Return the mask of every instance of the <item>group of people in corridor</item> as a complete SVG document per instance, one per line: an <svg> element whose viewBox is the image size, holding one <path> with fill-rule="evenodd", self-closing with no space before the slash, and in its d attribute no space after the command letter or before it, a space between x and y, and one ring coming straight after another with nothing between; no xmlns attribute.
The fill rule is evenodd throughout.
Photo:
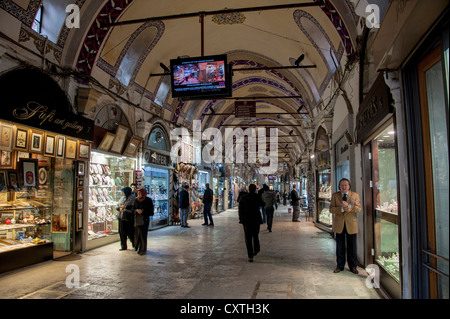
<svg viewBox="0 0 450 319"><path fill-rule="evenodd" d="M336 234L336 266L334 273L343 272L346 261L351 272L358 274L356 255L356 235L358 231L357 220L357 215L361 210L359 194L351 191L351 185L348 179L344 178L339 181L339 191L332 195L329 211L334 215L333 230ZM239 193L238 202L239 223L243 225L245 241L249 262L253 262L253 258L260 252L261 248L259 238L260 226L267 222L267 231L272 232L274 212L278 207L279 202L274 191L270 190L266 183L259 191L255 183L248 186L248 192ZM147 252L147 236L150 218L153 214L154 207L151 199L147 195L146 190L142 188L135 191L129 187L125 187L121 190L123 195L117 208L119 212L119 230L121 242L121 250L127 250L127 238L131 241L135 250L141 255ZM178 194L178 202L180 213L180 225L184 228L189 228L187 221L190 208L189 191L189 185L184 184ZM213 192L207 183L203 198L203 213L204 221L203 226L214 226L211 210L213 199ZM292 222L300 222L300 199L297 191L297 187L294 183L290 196L293 209Z"/></svg>

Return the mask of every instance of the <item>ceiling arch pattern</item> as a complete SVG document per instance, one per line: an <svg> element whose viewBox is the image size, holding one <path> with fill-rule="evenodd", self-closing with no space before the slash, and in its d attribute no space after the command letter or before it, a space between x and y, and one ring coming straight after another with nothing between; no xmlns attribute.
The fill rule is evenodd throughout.
<svg viewBox="0 0 450 319"><path fill-rule="evenodd" d="M320 0L324 1L325 5L321 7L324 12L334 26L339 35L347 53L349 55L354 53L354 49L350 35L344 22L339 13L331 2L330 0ZM317 1L319 0L314 0Z"/></svg>
<svg viewBox="0 0 450 319"><path fill-rule="evenodd" d="M139 71L140 71L142 65L164 34L165 26L163 22L159 21L150 21L140 26L129 38L118 57L114 66L113 66L100 56L98 59L97 66L108 74L114 78L118 76L119 70L131 73L129 83L121 83L127 85L133 84ZM156 35L151 39L142 39L142 41L146 40L149 43L146 48L136 48L132 50L133 46L144 31L154 27L156 30ZM124 70L123 65L125 57L130 54L136 55L140 54L139 58L131 56L129 60L134 58L135 62L132 67L132 69Z"/></svg>
<svg viewBox="0 0 450 319"><path fill-rule="evenodd" d="M134 0L108 0L101 10L90 28L82 46L77 60L76 69L80 72L88 74L91 74L96 58L103 43L111 28L104 25L117 21L124 11Z"/></svg>

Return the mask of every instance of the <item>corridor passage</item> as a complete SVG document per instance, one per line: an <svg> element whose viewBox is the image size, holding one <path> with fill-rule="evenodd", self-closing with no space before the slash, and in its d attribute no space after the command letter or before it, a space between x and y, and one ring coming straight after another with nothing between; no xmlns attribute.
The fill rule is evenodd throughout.
<svg viewBox="0 0 450 319"><path fill-rule="evenodd" d="M335 241L329 234L321 231L302 215L300 223L293 223L285 205L281 207L275 217L271 234L266 229L266 224L262 225L260 234L261 251L252 263L248 263L242 227L238 222L237 209L231 210L214 216L215 227L202 226L203 219L189 220L190 229L173 226L150 232L147 256L139 256L130 247L128 251L119 251L119 242L77 255L69 256L0 275L0 297L8 299L194 299L358 299L380 299L375 290L367 288L365 282L367 273L359 267L359 276L347 270L337 274L332 273L335 267ZM66 279L72 272L73 265L79 266L80 282L78 288L67 288ZM66 272L68 266L72 267Z"/></svg>

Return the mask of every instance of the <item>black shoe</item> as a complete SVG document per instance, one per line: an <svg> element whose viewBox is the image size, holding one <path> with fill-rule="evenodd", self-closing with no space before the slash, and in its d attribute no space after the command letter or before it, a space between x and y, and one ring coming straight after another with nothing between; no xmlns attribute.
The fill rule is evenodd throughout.
<svg viewBox="0 0 450 319"><path fill-rule="evenodd" d="M350 271L355 274L359 274L359 273L356 267L350 270Z"/></svg>
<svg viewBox="0 0 450 319"><path fill-rule="evenodd" d="M253 258L249 258L248 261L252 263L253 262Z"/></svg>
<svg viewBox="0 0 450 319"><path fill-rule="evenodd" d="M337 267L334 271L334 273L338 273L344 270Z"/></svg>
<svg viewBox="0 0 450 319"><path fill-rule="evenodd" d="M208 225L214 227L214 224L213 224Z"/></svg>
<svg viewBox="0 0 450 319"><path fill-rule="evenodd" d="M202 226L208 226L208 224L204 223L203 222Z"/></svg>
<svg viewBox="0 0 450 319"><path fill-rule="evenodd" d="M127 248L120 248L119 251L123 251L128 249Z"/></svg>

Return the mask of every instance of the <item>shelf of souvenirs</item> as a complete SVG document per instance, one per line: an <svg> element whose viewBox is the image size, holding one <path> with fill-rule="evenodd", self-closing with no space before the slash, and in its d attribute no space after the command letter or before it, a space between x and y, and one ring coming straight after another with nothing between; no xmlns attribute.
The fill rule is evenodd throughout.
<svg viewBox="0 0 450 319"><path fill-rule="evenodd" d="M118 174L129 173L133 173L132 169L131 171L122 171L120 172L112 171L108 165L91 163L90 167L90 171L89 182L90 186L106 186L110 187L117 186L119 187L124 186L124 177L120 176L113 177L112 175Z"/></svg>
<svg viewBox="0 0 450 319"><path fill-rule="evenodd" d="M323 185L321 185L318 194L318 198L321 199L327 199L331 200L331 186Z"/></svg>
<svg viewBox="0 0 450 319"><path fill-rule="evenodd" d="M0 224L0 230L8 230L28 228L33 227L46 225L50 225L51 221L50 220L42 219L37 219L33 220L32 218L30 222L28 222L25 218L25 222L23 221L22 221L18 223L13 219L14 220L10 220L10 223Z"/></svg>
<svg viewBox="0 0 450 319"><path fill-rule="evenodd" d="M381 205L377 205L376 210L380 212L398 216L398 203L393 198L389 204L389 202L385 202Z"/></svg>
<svg viewBox="0 0 450 319"><path fill-rule="evenodd" d="M400 279L399 276L399 256L397 252L393 252L395 253L386 254L386 256L379 256L376 258L376 262L387 272L388 272L398 283Z"/></svg>
<svg viewBox="0 0 450 319"><path fill-rule="evenodd" d="M33 239L32 237L27 237L29 238L23 238L22 240L6 239L0 239L0 253L29 247L33 247L37 245L48 243L52 243L53 242L47 239L41 239L37 237Z"/></svg>
<svg viewBox="0 0 450 319"><path fill-rule="evenodd" d="M319 222L323 223L329 226L333 225L332 224L332 215L329 210L329 209L324 208L319 214Z"/></svg>
<svg viewBox="0 0 450 319"><path fill-rule="evenodd" d="M0 202L0 212L3 210L20 210L26 209L47 208L51 208L51 205L40 202L33 200L28 199L26 200L20 200L4 202Z"/></svg>

